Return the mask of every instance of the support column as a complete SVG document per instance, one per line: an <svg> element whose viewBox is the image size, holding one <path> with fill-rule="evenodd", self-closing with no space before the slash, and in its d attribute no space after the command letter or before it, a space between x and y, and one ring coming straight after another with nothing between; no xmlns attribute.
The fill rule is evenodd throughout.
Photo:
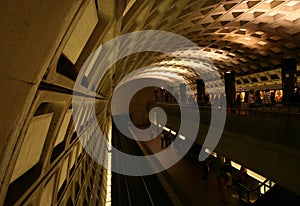
<svg viewBox="0 0 300 206"><path fill-rule="evenodd" d="M236 94L235 87L235 73L231 71L230 72L226 72L224 73L225 85L225 91L227 104L228 106L226 107L230 107L231 111L235 110L235 92Z"/></svg>
<svg viewBox="0 0 300 206"><path fill-rule="evenodd" d="M284 105L288 105L292 103L292 99L295 87L297 86L297 67L296 60L292 58L285 58L287 59L282 59L281 64L282 82L283 96L282 101Z"/></svg>
<svg viewBox="0 0 300 206"><path fill-rule="evenodd" d="M186 84L185 83L181 83L179 86L180 98L180 102L182 103L186 103L187 98L186 89Z"/></svg>
<svg viewBox="0 0 300 206"><path fill-rule="evenodd" d="M203 80L202 79L198 79L196 80L197 90L197 101L199 102L204 101L205 89L205 85Z"/></svg>

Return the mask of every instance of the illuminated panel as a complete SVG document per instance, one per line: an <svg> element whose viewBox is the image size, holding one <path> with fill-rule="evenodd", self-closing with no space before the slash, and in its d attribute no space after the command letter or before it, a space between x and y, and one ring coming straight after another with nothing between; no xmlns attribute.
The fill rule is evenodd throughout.
<svg viewBox="0 0 300 206"><path fill-rule="evenodd" d="M165 127L163 127L164 130L169 132L171 130L169 128Z"/></svg>
<svg viewBox="0 0 300 206"><path fill-rule="evenodd" d="M179 134L179 138L183 140L187 139L186 138L185 136Z"/></svg>
<svg viewBox="0 0 300 206"><path fill-rule="evenodd" d="M241 166L241 165L233 161L231 161L231 166L238 170L240 170Z"/></svg>
<svg viewBox="0 0 300 206"><path fill-rule="evenodd" d="M80 18L72 33L63 50L63 54L74 64L75 64L83 49L94 29L98 21L97 11L95 5L94 1L89 1L89 3L86 8L84 12Z"/></svg>
<svg viewBox="0 0 300 206"><path fill-rule="evenodd" d="M217 153L210 150L211 149L206 148L205 151L207 153L217 158Z"/></svg>
<svg viewBox="0 0 300 206"><path fill-rule="evenodd" d="M263 182L267 179L266 178L248 169L247 170L247 174L257 180L261 182Z"/></svg>

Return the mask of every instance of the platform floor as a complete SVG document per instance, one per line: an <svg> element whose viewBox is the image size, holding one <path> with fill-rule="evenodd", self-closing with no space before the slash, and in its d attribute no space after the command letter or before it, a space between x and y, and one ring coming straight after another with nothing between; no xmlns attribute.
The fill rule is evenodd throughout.
<svg viewBox="0 0 300 206"><path fill-rule="evenodd" d="M165 171L158 174L160 180L165 188L170 195L174 202L178 205L197 206L214 206L225 205L234 206L241 205L239 202L237 192L232 188L228 188L228 193L226 202L223 201L221 191L219 187L218 180L219 171L215 168L211 168L208 177L208 187L205 186L205 182L202 178L203 174L203 168L200 162L187 156L183 158L178 162L174 165ZM161 142L160 138L156 138L152 140L145 142L140 142L139 145L145 154L146 155L157 153L165 149L161 147ZM174 145L170 145L171 148Z"/></svg>

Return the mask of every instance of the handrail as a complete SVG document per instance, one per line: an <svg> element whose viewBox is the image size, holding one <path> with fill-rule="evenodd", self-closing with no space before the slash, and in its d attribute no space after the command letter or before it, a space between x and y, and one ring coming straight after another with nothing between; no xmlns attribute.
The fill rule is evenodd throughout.
<svg viewBox="0 0 300 206"><path fill-rule="evenodd" d="M266 187L270 188L273 186L271 185L267 185L267 182L270 182L269 178L268 180L267 178L264 182L260 183L259 184L256 188L251 189L244 185L245 184L239 183L238 184L239 186L246 191L247 196L246 201L246 203L250 203L250 194L254 192L258 192L258 194L256 195L258 195L256 200L255 201L262 195L261 190L262 187L264 187L264 194L266 191ZM241 191L239 191L239 196L240 200L242 198Z"/></svg>
<svg viewBox="0 0 300 206"><path fill-rule="evenodd" d="M254 116L259 113L267 114L286 115L300 116L300 107L298 107L292 106L294 107L286 106L282 106L281 109L276 110L266 109L264 107L258 108L250 108L246 110L242 110L240 111L247 112L245 113L249 116ZM225 111L223 110L228 110L228 108L223 108L219 106L209 105L198 105L197 108L201 110L207 111L212 110L220 110ZM150 102L150 104L159 104L171 106L172 105L176 105L175 103L167 102ZM181 106L186 107L197 109L194 106L187 103ZM240 115L235 113L235 111L237 110L233 109L232 111L234 115ZM273 106L273 108L276 108L278 106Z"/></svg>

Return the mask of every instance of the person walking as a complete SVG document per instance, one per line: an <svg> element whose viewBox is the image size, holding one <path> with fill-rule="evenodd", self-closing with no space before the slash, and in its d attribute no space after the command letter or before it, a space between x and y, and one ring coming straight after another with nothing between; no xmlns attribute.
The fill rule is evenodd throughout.
<svg viewBox="0 0 300 206"><path fill-rule="evenodd" d="M263 102L261 98L260 91L256 91L255 96L255 106L258 107L262 107L263 106Z"/></svg>

